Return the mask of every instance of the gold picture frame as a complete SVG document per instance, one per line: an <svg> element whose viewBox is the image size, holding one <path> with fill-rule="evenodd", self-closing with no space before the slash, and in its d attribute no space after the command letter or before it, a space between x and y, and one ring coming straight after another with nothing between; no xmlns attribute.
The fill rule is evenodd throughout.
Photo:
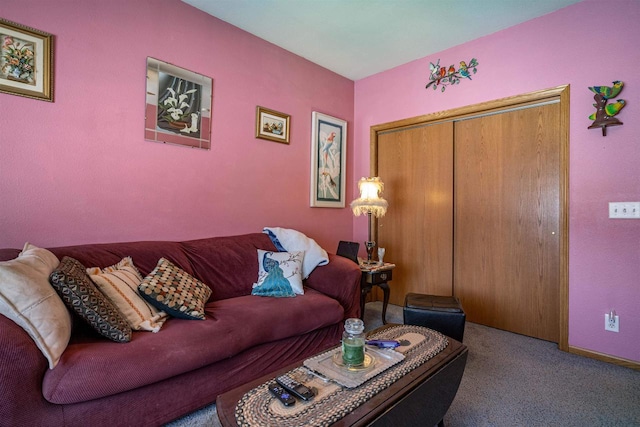
<svg viewBox="0 0 640 427"><path fill-rule="evenodd" d="M0 18L0 92L46 101L53 102L53 35L42 31Z"/></svg>
<svg viewBox="0 0 640 427"><path fill-rule="evenodd" d="M256 115L256 138L258 138L286 144L289 144L290 140L290 115L289 115L259 106L257 106Z"/></svg>

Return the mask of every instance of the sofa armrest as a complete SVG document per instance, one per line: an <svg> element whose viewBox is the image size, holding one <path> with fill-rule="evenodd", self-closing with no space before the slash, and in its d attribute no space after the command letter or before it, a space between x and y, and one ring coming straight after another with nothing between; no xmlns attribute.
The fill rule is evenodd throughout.
<svg viewBox="0 0 640 427"><path fill-rule="evenodd" d="M44 399L42 392L42 383L44 374L48 368L48 362L29 335L22 328L7 317L0 315L0 396L3 396L0 405L0 424L7 425L33 425L33 420L46 416L48 420L57 425L63 425L62 409L60 406L51 404Z"/></svg>
<svg viewBox="0 0 640 427"><path fill-rule="evenodd" d="M361 272L359 266L349 259L333 254L329 254L329 264L322 266L316 267L306 281L305 285L326 295L336 299L343 307L345 312L345 318L360 317L360 300L361 290L360 286Z"/></svg>

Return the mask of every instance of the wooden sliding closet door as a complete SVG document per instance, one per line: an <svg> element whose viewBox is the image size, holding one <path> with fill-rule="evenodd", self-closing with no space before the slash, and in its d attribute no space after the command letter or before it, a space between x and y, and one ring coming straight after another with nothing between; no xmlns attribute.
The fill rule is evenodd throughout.
<svg viewBox="0 0 640 427"><path fill-rule="evenodd" d="M560 242L560 103L555 103L459 121L455 125L454 293L460 300L470 321L558 343L559 336Z"/></svg>
<svg viewBox="0 0 640 427"><path fill-rule="evenodd" d="M387 214L378 221L378 245L386 248L385 260L396 264L391 285L390 303L403 306L405 293L413 292L442 295L452 295L453 175L453 122L401 129L378 135L378 173L385 185L383 196L390 202Z"/></svg>

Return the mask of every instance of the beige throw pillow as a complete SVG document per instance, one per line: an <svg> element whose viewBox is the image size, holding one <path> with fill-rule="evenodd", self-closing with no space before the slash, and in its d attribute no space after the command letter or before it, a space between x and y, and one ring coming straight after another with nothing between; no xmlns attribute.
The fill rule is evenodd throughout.
<svg viewBox="0 0 640 427"><path fill-rule="evenodd" d="M143 279L130 257L126 257L115 265L101 269L97 267L87 269L87 273L100 290L105 294L124 316L132 329L158 332L167 317L166 313L158 310L143 299L138 292L138 287Z"/></svg>
<svg viewBox="0 0 640 427"><path fill-rule="evenodd" d="M59 261L55 255L49 251L26 243L23 250L16 259L0 262L0 313L12 320L20 326L30 335L49 362L49 368L53 370L67 346L71 335L72 322L70 313L48 280L50 275L58 265Z"/></svg>

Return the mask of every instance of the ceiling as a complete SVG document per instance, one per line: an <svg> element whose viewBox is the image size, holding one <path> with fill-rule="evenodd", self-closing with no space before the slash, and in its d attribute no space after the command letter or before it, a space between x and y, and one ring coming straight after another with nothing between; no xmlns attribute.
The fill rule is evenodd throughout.
<svg viewBox="0 0 640 427"><path fill-rule="evenodd" d="M186 3L352 80L357 80L490 34L557 10L582 0L181 0Z"/></svg>

